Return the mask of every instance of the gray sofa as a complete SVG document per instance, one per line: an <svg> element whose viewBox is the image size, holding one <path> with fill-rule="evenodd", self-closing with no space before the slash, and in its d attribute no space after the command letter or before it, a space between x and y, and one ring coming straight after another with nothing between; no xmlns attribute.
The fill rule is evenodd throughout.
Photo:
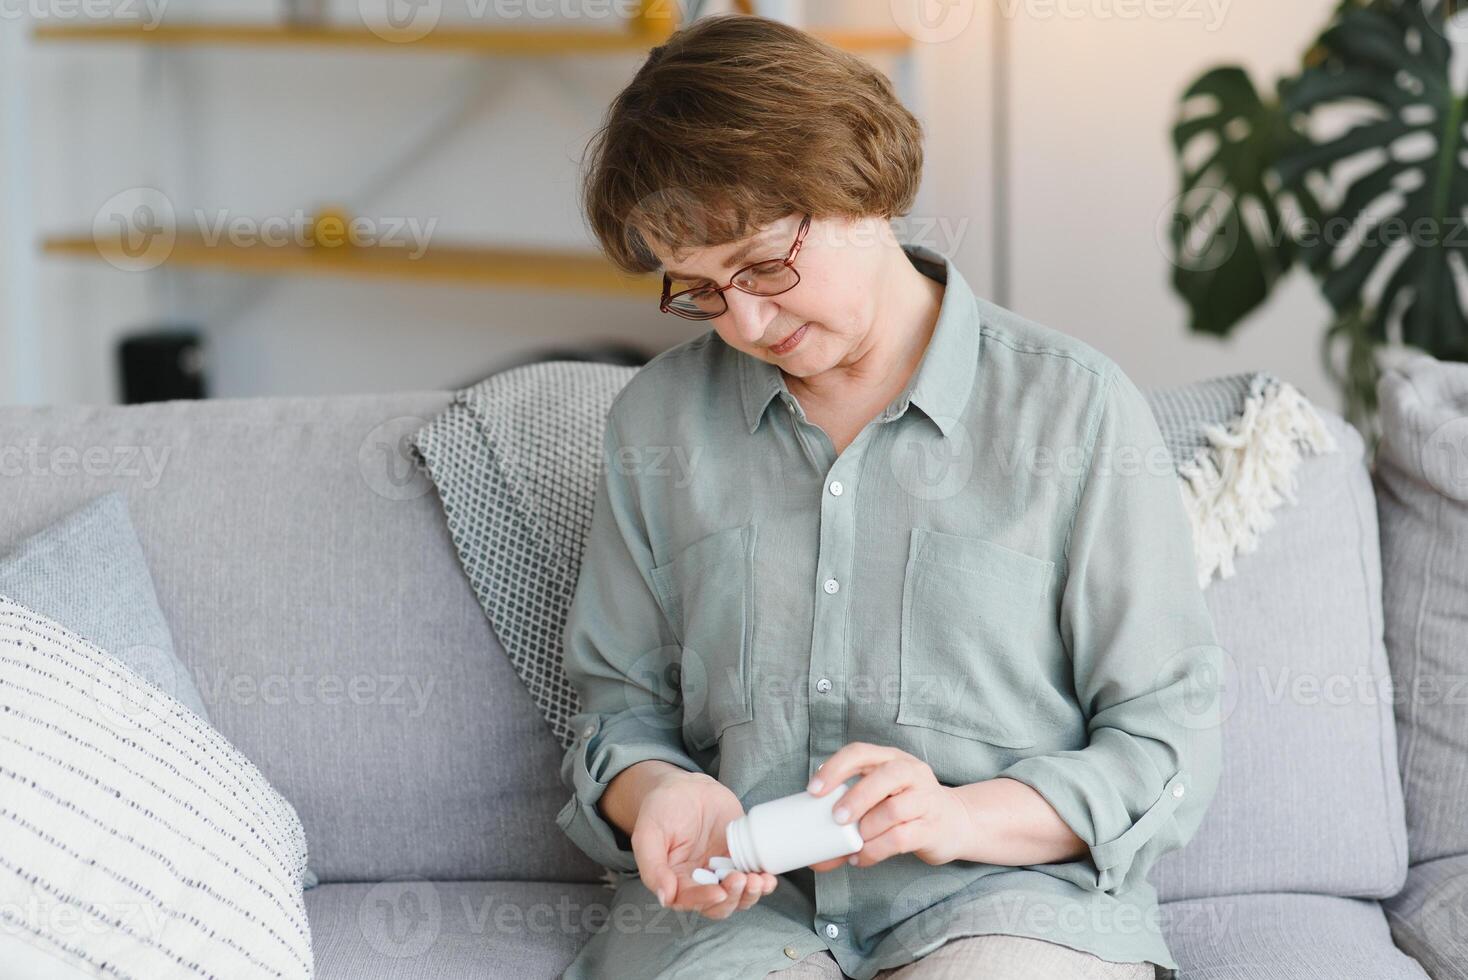
<svg viewBox="0 0 1468 980"><path fill-rule="evenodd" d="M403 439L449 404L447 391L377 396L216 400L123 407L0 408L0 510L0 550L104 490L124 490L177 645L217 725L297 808L322 885L306 893L320 978L555 978L605 916L609 894L602 875L558 830L554 818L569 794L558 780L561 751L489 627L457 561L434 490L403 456ZM1190 847L1165 857L1152 875L1163 904L1163 928L1187 978L1408 978L1428 975L1394 940L1386 908L1408 882L1409 855L1392 704L1362 693L1388 677L1377 512L1361 438L1336 416L1322 411L1342 450L1301 464L1297 506L1283 505L1256 553L1239 557L1237 574L1206 591L1228 659L1225 768L1215 804Z"/></svg>

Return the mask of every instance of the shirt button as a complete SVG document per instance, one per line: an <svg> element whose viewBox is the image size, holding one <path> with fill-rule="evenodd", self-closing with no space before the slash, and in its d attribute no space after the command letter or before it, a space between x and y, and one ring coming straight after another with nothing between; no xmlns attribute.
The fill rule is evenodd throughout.
<svg viewBox="0 0 1468 980"><path fill-rule="evenodd" d="M817 691L824 694L829 692L832 688L832 682L826 678L822 678L817 681L816 686Z"/></svg>
<svg viewBox="0 0 1468 980"><path fill-rule="evenodd" d="M1176 798L1181 798L1185 792L1185 786L1182 784L1178 784L1173 787L1171 791L1173 796Z"/></svg>
<svg viewBox="0 0 1468 980"><path fill-rule="evenodd" d="M582 730L582 735L585 739L591 737L595 731L595 724L587 724Z"/></svg>
<svg viewBox="0 0 1468 980"><path fill-rule="evenodd" d="M786 946L783 951L786 956L792 960L799 959L799 951L793 946Z"/></svg>
<svg viewBox="0 0 1468 980"><path fill-rule="evenodd" d="M839 481L832 481L829 486L829 491L834 496L840 496L844 491L844 485Z"/></svg>
<svg viewBox="0 0 1468 980"><path fill-rule="evenodd" d="M839 928L833 923L828 923L825 927L824 931L826 936L831 939L836 939L839 935Z"/></svg>
<svg viewBox="0 0 1468 980"><path fill-rule="evenodd" d="M835 594L839 589L839 583L834 579L827 579L824 584L824 591L828 594Z"/></svg>

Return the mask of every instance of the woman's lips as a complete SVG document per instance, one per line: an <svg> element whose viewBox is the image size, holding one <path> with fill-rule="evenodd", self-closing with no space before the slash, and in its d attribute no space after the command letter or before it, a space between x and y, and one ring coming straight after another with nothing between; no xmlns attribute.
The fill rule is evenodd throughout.
<svg viewBox="0 0 1468 980"><path fill-rule="evenodd" d="M771 347L770 350L777 355L783 355L788 353L796 347L801 341L807 332L809 323L803 325L787 338L778 344Z"/></svg>

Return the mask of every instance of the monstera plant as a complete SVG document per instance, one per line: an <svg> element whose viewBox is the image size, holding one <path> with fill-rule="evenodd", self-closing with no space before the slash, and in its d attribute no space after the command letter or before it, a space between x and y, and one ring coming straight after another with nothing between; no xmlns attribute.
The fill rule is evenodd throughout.
<svg viewBox="0 0 1468 980"><path fill-rule="evenodd" d="M1420 348L1443 360L1468 360L1468 328L1459 278L1468 283L1468 225L1468 137L1465 133L1465 98L1450 76L1455 41L1468 41L1468 31L1451 0L1343 0L1304 57L1300 73L1278 80L1273 93L1261 94L1242 67L1215 67L1187 87L1173 135L1183 183L1170 226L1174 288L1189 305L1192 330L1225 337L1298 262L1315 277L1335 317L1322 336L1321 357L1344 396L1348 419L1374 437L1379 347L1400 344Z"/></svg>

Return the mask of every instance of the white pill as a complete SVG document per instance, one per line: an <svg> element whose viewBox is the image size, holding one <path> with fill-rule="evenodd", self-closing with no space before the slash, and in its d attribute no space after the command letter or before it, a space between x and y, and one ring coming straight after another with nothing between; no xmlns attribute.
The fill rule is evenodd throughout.
<svg viewBox="0 0 1468 980"><path fill-rule="evenodd" d="M730 857L720 856L715 856L710 858L708 865L712 869L717 870L726 868L732 870L735 868L735 864Z"/></svg>
<svg viewBox="0 0 1468 980"><path fill-rule="evenodd" d="M717 881L721 882L727 876L733 872L733 868L722 867L716 869L715 873L717 877Z"/></svg>
<svg viewBox="0 0 1468 980"><path fill-rule="evenodd" d="M718 884L719 878L714 871L704 868L697 868L692 873L692 877L695 882L702 884Z"/></svg>

